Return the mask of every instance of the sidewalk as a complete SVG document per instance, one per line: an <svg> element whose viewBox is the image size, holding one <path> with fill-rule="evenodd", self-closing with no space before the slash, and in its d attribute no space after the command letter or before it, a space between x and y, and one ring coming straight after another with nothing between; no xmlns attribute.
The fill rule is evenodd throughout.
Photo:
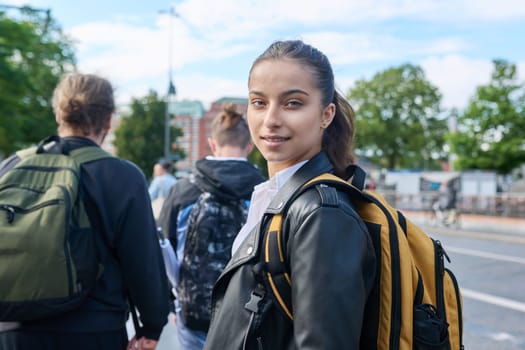
<svg viewBox="0 0 525 350"><path fill-rule="evenodd" d="M460 230L471 231L485 233L496 233L516 235L521 235L525 236L525 218L514 218L504 217L488 216L469 214L462 214L460 220ZM407 218L408 218L418 225L423 225L428 223L427 218L428 218L428 214L424 212L412 211L403 211Z"/></svg>

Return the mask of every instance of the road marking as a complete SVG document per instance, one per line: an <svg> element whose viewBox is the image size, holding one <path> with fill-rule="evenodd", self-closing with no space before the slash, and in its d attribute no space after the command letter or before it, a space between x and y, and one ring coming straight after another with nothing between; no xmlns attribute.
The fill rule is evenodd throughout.
<svg viewBox="0 0 525 350"><path fill-rule="evenodd" d="M463 297L465 297L488 303L496 305L525 313L525 303L520 302L513 300L501 297L491 295L474 291L469 289L461 288L461 292Z"/></svg>
<svg viewBox="0 0 525 350"><path fill-rule="evenodd" d="M513 256L504 255L481 251L468 249L457 247L453 247L447 246L446 249L447 252L453 252L465 255L475 256L503 261L513 262L516 263L525 264L525 259Z"/></svg>

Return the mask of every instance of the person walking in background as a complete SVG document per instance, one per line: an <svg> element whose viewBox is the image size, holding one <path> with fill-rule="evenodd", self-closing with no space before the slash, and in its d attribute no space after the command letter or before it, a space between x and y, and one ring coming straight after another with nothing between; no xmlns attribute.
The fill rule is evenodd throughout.
<svg viewBox="0 0 525 350"><path fill-rule="evenodd" d="M84 303L72 311L45 319L23 322L15 325L14 329L0 332L0 348L4 350L36 350L40 349L67 350L97 349L124 350L128 346L139 349L154 349L166 322L169 311L168 286L161 254L156 235L156 226L152 213L146 178L139 168L128 161L111 156L81 164L80 189L84 205L94 231L96 249L103 269ZM54 91L53 108L58 128L57 148L48 150L68 154L72 151L84 147L100 147L110 128L112 115L115 110L113 89L109 81L95 75L75 73L64 76ZM126 324L130 309L129 297L139 311L142 328L136 331L141 333L128 344ZM16 154L2 163L0 174L7 172L21 160Z"/></svg>
<svg viewBox="0 0 525 350"><path fill-rule="evenodd" d="M169 161L164 161L155 164L153 170L153 179L150 184L148 190L152 203L152 207L155 219L158 219L164 202L171 188L177 181L174 175L172 174L173 170L173 164Z"/></svg>
<svg viewBox="0 0 525 350"><path fill-rule="evenodd" d="M238 111L235 104L228 104L212 121L211 136L208 140L211 151L213 155L197 161L194 168L189 176L178 181L171 190L163 207L159 221L164 233L169 239L176 252L176 263L171 267L174 271L173 280L176 297L176 325L182 349L187 350L203 349L210 318L211 290L226 263L230 259L232 242L245 221L251 193L255 185L264 181L264 177L256 167L247 161L247 156L253 147L246 121Z"/></svg>
<svg viewBox="0 0 525 350"><path fill-rule="evenodd" d="M281 201L315 176L329 171L347 180L346 167L353 162L354 113L350 105L335 89L332 68L326 56L317 49L298 40L275 42L254 61L248 79L249 99L247 118L253 141L267 161L270 180L255 187L247 222L235 240L232 257L214 287L212 299L213 316L204 349L359 349L363 340L365 305L374 284L376 267L374 248L365 225L354 209L348 195L330 186L313 186L297 197L283 214L282 236L280 240L291 287L291 303L293 307L293 322L289 319L272 298L269 283L265 283L262 242L268 229L263 214L267 208L280 208Z"/></svg>
<svg viewBox="0 0 525 350"><path fill-rule="evenodd" d="M174 175L172 174L173 170L173 166L171 162L167 161L163 161L155 164L153 170L153 178L150 185L148 190L152 201L159 197L163 197L166 198L171 188L175 183L177 181Z"/></svg>

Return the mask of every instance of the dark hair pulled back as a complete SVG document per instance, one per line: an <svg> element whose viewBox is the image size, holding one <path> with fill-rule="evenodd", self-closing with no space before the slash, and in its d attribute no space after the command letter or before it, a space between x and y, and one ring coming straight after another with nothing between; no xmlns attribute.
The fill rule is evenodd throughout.
<svg viewBox="0 0 525 350"><path fill-rule="evenodd" d="M311 72L317 88L321 91L322 105L326 107L331 103L335 103L336 109L335 116L332 122L324 132L322 143L322 150L326 152L334 167L337 176L346 177L345 167L354 162L353 145L354 140L355 114L352 108L348 102L341 94L336 91L333 71L330 63L327 57L320 51L312 46L307 44L300 40L290 40L286 41L277 41L271 44L254 62L250 70L250 75L255 66L263 61L285 59L296 61L306 67Z"/></svg>

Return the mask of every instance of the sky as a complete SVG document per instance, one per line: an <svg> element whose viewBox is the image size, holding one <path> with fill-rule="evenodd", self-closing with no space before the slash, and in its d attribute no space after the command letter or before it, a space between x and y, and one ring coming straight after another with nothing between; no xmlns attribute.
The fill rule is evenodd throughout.
<svg viewBox="0 0 525 350"><path fill-rule="evenodd" d="M490 82L493 59L504 59L517 65L520 81L525 81L525 1L519 0L320 0L182 0L174 1L100 0L82 1L60 0L0 0L2 4L24 5L51 10L51 14L74 43L79 72L101 74L114 84L119 106L126 106L133 97L142 98L152 89L164 96L167 92L170 72L177 91L176 100L201 100L207 109L211 102L223 97L247 97L247 78L252 61L275 40L300 39L320 49L331 61L338 89L345 95L357 80L369 80L379 72L408 63L422 67L428 80L439 89L443 97L442 107L463 110L474 95L477 86Z"/></svg>

